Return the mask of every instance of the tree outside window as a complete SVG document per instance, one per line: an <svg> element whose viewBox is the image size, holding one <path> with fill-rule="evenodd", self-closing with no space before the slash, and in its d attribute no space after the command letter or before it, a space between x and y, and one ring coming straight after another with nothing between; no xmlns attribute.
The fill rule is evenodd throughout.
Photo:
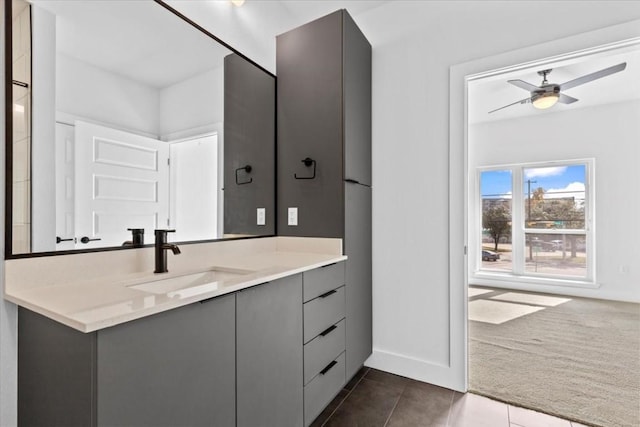
<svg viewBox="0 0 640 427"><path fill-rule="evenodd" d="M480 185L482 244L482 251L492 250L502 255L499 263L482 262L481 270L506 270L518 275L528 275L559 276L570 279L591 279L592 264L587 242L593 239L592 230L587 225L590 217L589 176L591 165L590 161L548 165L513 165L500 170L486 170L480 172ZM508 266L502 261L509 258ZM514 210L513 202L518 208Z"/></svg>

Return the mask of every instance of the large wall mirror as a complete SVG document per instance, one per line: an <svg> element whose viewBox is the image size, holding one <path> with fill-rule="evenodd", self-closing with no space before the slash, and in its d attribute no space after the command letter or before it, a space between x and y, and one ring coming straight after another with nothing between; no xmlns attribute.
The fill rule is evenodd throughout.
<svg viewBox="0 0 640 427"><path fill-rule="evenodd" d="M7 123L6 258L39 254L133 246L132 229L144 229L144 244L153 244L153 229L176 229L172 241L181 242L210 240L275 234L275 77L160 1L101 1L13 0L5 3L6 27Z"/></svg>

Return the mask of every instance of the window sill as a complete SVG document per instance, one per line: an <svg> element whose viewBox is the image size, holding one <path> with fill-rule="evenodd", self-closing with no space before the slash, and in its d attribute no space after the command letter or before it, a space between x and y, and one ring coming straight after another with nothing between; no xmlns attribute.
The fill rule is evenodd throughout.
<svg viewBox="0 0 640 427"><path fill-rule="evenodd" d="M506 273L483 271L478 271L471 275L468 284L490 286L498 285L515 284L530 285L556 287L563 287L597 289L601 286L599 283L592 281L557 278L541 277L537 276L515 275Z"/></svg>

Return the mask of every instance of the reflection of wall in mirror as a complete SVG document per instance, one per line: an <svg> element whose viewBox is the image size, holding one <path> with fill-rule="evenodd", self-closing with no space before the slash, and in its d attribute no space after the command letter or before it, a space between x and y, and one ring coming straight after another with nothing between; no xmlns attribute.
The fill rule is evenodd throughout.
<svg viewBox="0 0 640 427"><path fill-rule="evenodd" d="M12 249L14 253L30 252L31 209L30 196L31 185L29 164L31 151L30 124L31 106L29 102L31 86L31 58L30 51L31 47L30 32L30 8L27 2L20 0L15 0L13 4L13 17L12 21L13 31L13 124L13 198Z"/></svg>
<svg viewBox="0 0 640 427"><path fill-rule="evenodd" d="M176 230L173 240L178 241L186 241L201 240L206 237L214 238L219 236L218 203L223 200L218 195L218 169L211 166L218 164L218 139L216 134L170 143L170 150L170 216L171 220L170 227Z"/></svg>
<svg viewBox="0 0 640 427"><path fill-rule="evenodd" d="M38 79L39 90L34 93L34 105L38 105L38 115L34 117L34 145L40 144L39 153L33 160L34 245L30 250L29 246L19 249L14 245L14 253L35 251L35 252L70 249L69 243L55 244L55 236L67 237L68 231L58 227L69 222L53 215L55 205L61 205L55 200L65 195L56 195L56 169L61 169L54 163L55 151L50 136L79 120L166 141L180 140L198 135L217 134L219 150L215 158L222 159L222 126L223 72L222 67L214 68L167 87L157 87L122 76L59 52L55 53L56 16L45 10L33 5L34 80ZM193 240L217 238L217 235L193 235ZM64 141L66 136L55 135L57 140ZM14 227L14 237L21 236Z"/></svg>

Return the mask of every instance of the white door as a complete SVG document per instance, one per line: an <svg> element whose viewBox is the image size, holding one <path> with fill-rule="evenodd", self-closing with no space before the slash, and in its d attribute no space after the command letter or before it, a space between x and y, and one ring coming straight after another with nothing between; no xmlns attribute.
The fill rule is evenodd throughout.
<svg viewBox="0 0 640 427"><path fill-rule="evenodd" d="M171 143L170 148L171 163L170 172L170 195L171 227L177 229L173 237L175 241L213 239L218 238L218 203L219 199L218 178L218 139L216 134Z"/></svg>
<svg viewBox="0 0 640 427"><path fill-rule="evenodd" d="M132 238L128 228L145 228L145 243L153 242L153 230L157 228L166 228L168 223L168 163L169 149L168 144L162 141L76 120L75 127L76 188L75 217L76 235L78 239L77 248L117 246Z"/></svg>
<svg viewBox="0 0 640 427"><path fill-rule="evenodd" d="M56 250L70 250L76 248L75 241L75 209L74 194L75 186L74 171L75 167L74 154L75 149L74 144L74 127L68 124L56 123L55 132L56 143L55 148L55 152L56 202Z"/></svg>

